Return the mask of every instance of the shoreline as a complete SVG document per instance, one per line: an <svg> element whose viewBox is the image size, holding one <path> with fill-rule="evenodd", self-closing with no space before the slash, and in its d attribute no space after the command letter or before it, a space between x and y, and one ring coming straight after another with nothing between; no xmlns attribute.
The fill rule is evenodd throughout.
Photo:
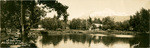
<svg viewBox="0 0 150 48"><path fill-rule="evenodd" d="M42 31L30 31L32 34L32 32L35 33L48 32L46 34L52 35L55 34L110 34L123 35L134 35L143 34L139 32L128 31L124 31L112 30L107 31L109 30L106 31L102 30L62 30L58 31L50 30L44 30ZM145 33L148 34L149 34L149 32Z"/></svg>

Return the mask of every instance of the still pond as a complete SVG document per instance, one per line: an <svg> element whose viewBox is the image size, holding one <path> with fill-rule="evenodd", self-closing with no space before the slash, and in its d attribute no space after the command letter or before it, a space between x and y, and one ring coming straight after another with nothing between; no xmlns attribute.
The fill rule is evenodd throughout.
<svg viewBox="0 0 150 48"><path fill-rule="evenodd" d="M37 48L134 48L141 47L139 48L144 47L148 47L149 45L149 35L138 35L134 37L132 36L126 36L128 37L123 36L122 38L121 34L119 38L119 36L109 36L101 34L74 34L58 35L45 35L47 34L39 36L35 39L35 44Z"/></svg>

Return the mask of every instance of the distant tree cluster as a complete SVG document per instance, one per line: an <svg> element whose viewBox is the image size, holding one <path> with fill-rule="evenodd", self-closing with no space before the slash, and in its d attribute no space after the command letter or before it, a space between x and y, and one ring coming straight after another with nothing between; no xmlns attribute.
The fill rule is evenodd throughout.
<svg viewBox="0 0 150 48"><path fill-rule="evenodd" d="M55 17L53 18L46 18L42 20L40 21L42 22L40 22L42 26L48 30L54 30L61 29L65 29L67 25L66 24L66 23L61 20L60 20Z"/></svg>
<svg viewBox="0 0 150 48"><path fill-rule="evenodd" d="M70 29L78 29L87 30L90 26L90 22L87 22L89 21L82 19L84 20L80 19L73 19L70 23L69 27L70 25Z"/></svg>
<svg viewBox="0 0 150 48"><path fill-rule="evenodd" d="M113 18L107 17L103 18L102 21L103 26L102 29L105 30L109 29L114 30L132 30L138 32L148 32L149 30L149 24L150 14L150 10L149 10L142 8L140 12L135 13L135 15L130 16L130 20L128 20L121 22L114 22Z"/></svg>
<svg viewBox="0 0 150 48"><path fill-rule="evenodd" d="M101 20L99 19L101 18L94 18L93 21L91 17L88 17L90 18L86 20L84 19L74 19L71 21L69 27L70 25L70 29L80 29L85 30L86 28L86 30L90 28L91 27L93 28L91 29L96 29L97 28L95 24L101 24L104 26L99 26L99 29L108 30L108 29L115 30L129 30L129 25L130 27L129 22L130 21L119 22L115 22L114 19L108 16L109 17L106 17Z"/></svg>
<svg viewBox="0 0 150 48"><path fill-rule="evenodd" d="M112 18L108 16L108 17L103 18L102 21L103 26L102 29L105 30L110 29L114 29L114 23L115 23L113 18Z"/></svg>
<svg viewBox="0 0 150 48"><path fill-rule="evenodd" d="M105 30L109 29L114 30L129 30L130 24L129 25L129 20L128 20L121 22L115 22L113 18L110 18L109 16L102 19L103 28L102 26L102 29Z"/></svg>
<svg viewBox="0 0 150 48"><path fill-rule="evenodd" d="M91 22L94 23L102 24L102 20L101 22L100 18L93 18L95 19Z"/></svg>
<svg viewBox="0 0 150 48"><path fill-rule="evenodd" d="M129 20L125 20L127 21L119 22L115 22L114 27L115 30L127 30L125 31L130 30L130 27Z"/></svg>
<svg viewBox="0 0 150 48"><path fill-rule="evenodd" d="M70 25L70 29L77 29L88 30L92 25L94 30L95 27L96 29L96 26L92 23L102 24L102 20L101 22L100 18L94 18L94 19L93 21L91 17L88 18L90 19L74 19L71 21L69 27Z"/></svg>

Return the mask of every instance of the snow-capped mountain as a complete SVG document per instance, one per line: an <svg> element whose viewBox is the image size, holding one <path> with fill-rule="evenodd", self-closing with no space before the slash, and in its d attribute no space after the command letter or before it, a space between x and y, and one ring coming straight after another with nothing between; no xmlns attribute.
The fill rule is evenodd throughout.
<svg viewBox="0 0 150 48"><path fill-rule="evenodd" d="M114 11L114 10L106 8L107 9L105 9L101 11L97 11L90 13L90 16L127 16L129 15L123 12Z"/></svg>
<svg viewBox="0 0 150 48"><path fill-rule="evenodd" d="M82 19L88 19L90 17L94 19L95 18L100 18L101 19L105 17L110 16L110 17L115 19L113 20L117 22L119 21L123 21L131 19L129 18L131 17L127 14L123 12L119 12L109 9L105 9L101 11L95 11L88 14L90 15L86 15L79 17ZM83 17L86 16L88 17Z"/></svg>

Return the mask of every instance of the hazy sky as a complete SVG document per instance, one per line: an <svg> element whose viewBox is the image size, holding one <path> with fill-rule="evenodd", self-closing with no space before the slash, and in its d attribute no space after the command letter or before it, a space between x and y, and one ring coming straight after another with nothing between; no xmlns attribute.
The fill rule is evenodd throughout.
<svg viewBox="0 0 150 48"><path fill-rule="evenodd" d="M137 11L139 11L142 7L148 9L150 9L150 0L57 0L63 4L68 6L69 7L67 11L70 15L69 18L69 19L81 17L96 16L127 16L132 15ZM53 14L49 13L48 12L47 17L52 16L52 15ZM55 13L54 11L53 13Z"/></svg>

